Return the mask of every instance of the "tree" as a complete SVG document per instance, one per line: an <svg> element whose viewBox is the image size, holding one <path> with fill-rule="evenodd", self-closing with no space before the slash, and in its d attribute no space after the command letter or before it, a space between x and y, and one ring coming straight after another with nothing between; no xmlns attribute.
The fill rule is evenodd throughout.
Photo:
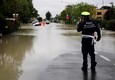
<svg viewBox="0 0 115 80"><path fill-rule="evenodd" d="M111 16L110 19L115 19L115 7L113 2L109 3L111 4L111 8L110 15Z"/></svg>
<svg viewBox="0 0 115 80"><path fill-rule="evenodd" d="M19 25L20 27L20 22L24 23L28 23L32 17L37 17L38 15L38 11L33 7L33 3L31 2L34 0L0 0L0 21L1 25L0 23L0 29L6 29L5 26L9 25L7 24L12 24L10 20L10 23L8 19L6 22L6 18L13 18L14 17L13 14L18 14L18 16L14 22L13 20L13 24L16 24L14 25L10 25L8 26L9 30L14 31L11 29L18 29ZM6 30L1 30L4 31L8 31Z"/></svg>
<svg viewBox="0 0 115 80"><path fill-rule="evenodd" d="M0 13L4 15L4 17L13 17L13 15L14 13L19 14L20 20L20 21L24 22L27 21L27 17L29 19L32 17L37 17L38 13L38 11L33 7L32 0L0 0Z"/></svg>
<svg viewBox="0 0 115 80"><path fill-rule="evenodd" d="M3 15L1 13L0 16L0 34L5 26L5 19Z"/></svg>
<svg viewBox="0 0 115 80"><path fill-rule="evenodd" d="M60 15L59 18L64 21L66 20L66 12L67 11L63 10Z"/></svg>
<svg viewBox="0 0 115 80"><path fill-rule="evenodd" d="M77 19L81 16L81 12L86 11L90 12L91 13L91 17L94 17L96 14L96 7L93 5L89 5L91 4L81 2L81 3L76 4L74 5L70 5L66 6L65 10L63 10L60 14L60 18L61 16L62 20L64 20L66 15L68 14L70 16L70 20L72 20L69 22L73 22L73 20L79 20Z"/></svg>
<svg viewBox="0 0 115 80"><path fill-rule="evenodd" d="M49 20L50 20L51 16L52 16L50 12L48 12L50 11L46 12L46 19Z"/></svg>
<svg viewBox="0 0 115 80"><path fill-rule="evenodd" d="M39 17L36 19L40 22L42 22L42 17Z"/></svg>
<svg viewBox="0 0 115 80"><path fill-rule="evenodd" d="M38 12L34 7L33 10L31 14L31 17L35 17L39 16Z"/></svg>
<svg viewBox="0 0 115 80"><path fill-rule="evenodd" d="M115 8L113 2L109 3L111 4L111 7L107 9L107 11L104 15L104 19L109 20L115 19Z"/></svg>
<svg viewBox="0 0 115 80"><path fill-rule="evenodd" d="M96 7L93 5L87 4L89 3L82 3L84 2L80 3L75 6L74 15L76 14L76 17L80 17L81 13L81 12L86 11L90 12L91 16L92 17L96 15Z"/></svg>

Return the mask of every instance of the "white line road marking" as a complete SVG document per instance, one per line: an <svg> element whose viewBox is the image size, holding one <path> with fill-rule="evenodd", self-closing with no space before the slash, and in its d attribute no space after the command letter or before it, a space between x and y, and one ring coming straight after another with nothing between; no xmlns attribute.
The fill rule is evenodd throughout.
<svg viewBox="0 0 115 80"><path fill-rule="evenodd" d="M104 56L102 55L98 55L107 61L111 61L111 60Z"/></svg>
<svg viewBox="0 0 115 80"><path fill-rule="evenodd" d="M111 60L104 56L103 55L99 55L99 56L107 61L111 61ZM96 51L95 54L98 54ZM113 64L114 65L115 67L115 64Z"/></svg>
<svg viewBox="0 0 115 80"><path fill-rule="evenodd" d="M100 55L97 53L99 52L95 52L93 53L97 54L102 58L106 60L107 61L112 61L106 57L102 55ZM115 64L113 64L114 65L115 67ZM81 45L81 44L80 43L80 45Z"/></svg>

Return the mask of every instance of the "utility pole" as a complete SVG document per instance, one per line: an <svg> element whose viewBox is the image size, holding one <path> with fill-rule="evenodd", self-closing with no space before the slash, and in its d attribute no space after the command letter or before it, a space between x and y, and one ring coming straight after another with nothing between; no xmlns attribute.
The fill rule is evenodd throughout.
<svg viewBox="0 0 115 80"><path fill-rule="evenodd" d="M102 6L104 6L104 0L102 0Z"/></svg>
<svg viewBox="0 0 115 80"><path fill-rule="evenodd" d="M103 9L102 11L102 20L103 22L104 14ZM102 0L102 6L104 6L104 0Z"/></svg>

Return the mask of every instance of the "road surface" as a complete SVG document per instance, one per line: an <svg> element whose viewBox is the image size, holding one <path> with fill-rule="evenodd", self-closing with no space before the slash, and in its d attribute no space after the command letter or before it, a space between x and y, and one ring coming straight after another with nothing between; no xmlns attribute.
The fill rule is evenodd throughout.
<svg viewBox="0 0 115 80"><path fill-rule="evenodd" d="M22 26L20 30L11 34L3 36L4 37L0 39L0 80L114 80L115 78L115 32L103 30L102 33L102 37L101 41L96 43L95 48L96 46L96 59L98 64L96 68L96 73L92 73L89 69L87 73L83 73L81 70L82 62L82 57L80 49L81 49L81 40L80 33L77 32L76 29L70 28L71 27L63 24L51 23L50 24L43 26L32 26L31 24ZM89 68L90 66L90 57L89 59Z"/></svg>

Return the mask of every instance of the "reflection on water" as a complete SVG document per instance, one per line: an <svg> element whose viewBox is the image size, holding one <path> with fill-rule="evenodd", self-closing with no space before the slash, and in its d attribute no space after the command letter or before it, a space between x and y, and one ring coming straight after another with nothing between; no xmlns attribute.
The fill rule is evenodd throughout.
<svg viewBox="0 0 115 80"><path fill-rule="evenodd" d="M104 52L108 52L112 53L115 52L115 33L111 33L113 34L103 34L101 39L98 43L97 41L96 47L98 51Z"/></svg>
<svg viewBox="0 0 115 80"><path fill-rule="evenodd" d="M32 46L32 37L28 36L30 37L24 36L15 36L7 35L9 36L5 36L1 39L0 40L0 80L19 80L17 79L21 76L19 75L22 75L23 71L21 67L22 62L25 57L26 50L27 52Z"/></svg>
<svg viewBox="0 0 115 80"><path fill-rule="evenodd" d="M97 75L96 71L91 71L91 80L97 80L97 76L96 73Z"/></svg>
<svg viewBox="0 0 115 80"><path fill-rule="evenodd" d="M88 72L87 71L83 71L83 80L88 80Z"/></svg>
<svg viewBox="0 0 115 80"><path fill-rule="evenodd" d="M90 76L88 71L83 71L83 80L97 80L96 71L91 71Z"/></svg>

